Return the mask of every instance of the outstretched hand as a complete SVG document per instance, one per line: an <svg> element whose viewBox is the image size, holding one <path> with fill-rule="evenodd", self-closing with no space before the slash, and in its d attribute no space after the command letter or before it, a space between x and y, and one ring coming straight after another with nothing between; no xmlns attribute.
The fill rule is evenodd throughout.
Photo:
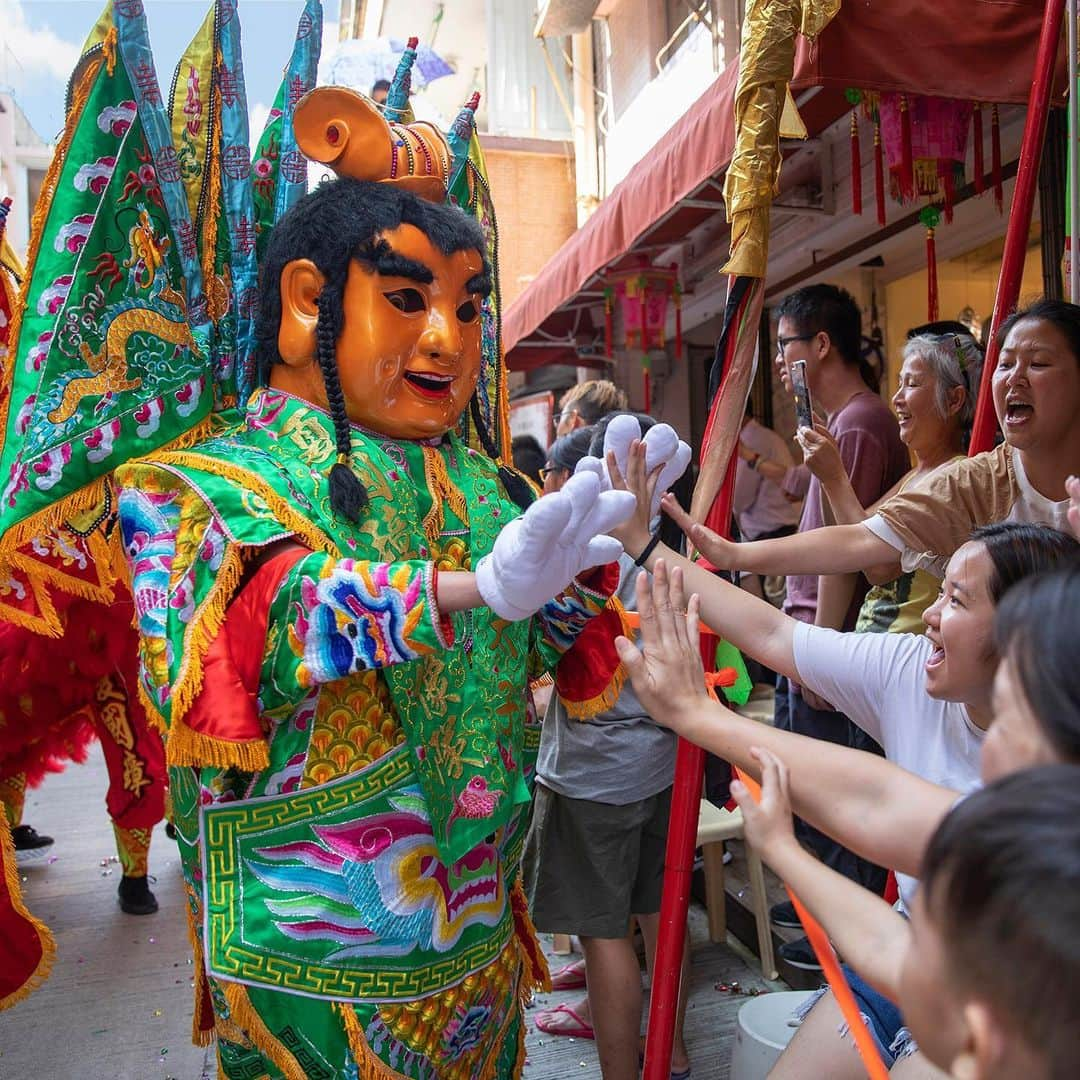
<svg viewBox="0 0 1080 1080"><path fill-rule="evenodd" d="M787 766L770 750L752 746L749 753L761 765L761 801L756 801L747 786L740 780L733 781L730 787L731 794L743 812L746 840L769 862L788 845L797 845L794 832Z"/></svg>
<svg viewBox="0 0 1080 1080"><path fill-rule="evenodd" d="M638 497L638 508L633 518L617 534L631 553L638 553L649 541L649 525L659 510L659 495L685 472L692 455L690 446L680 439L674 429L666 424L655 424L642 436L639 420L629 413L613 417L605 431L602 458L587 456L578 461L575 472L592 472L600 479L602 492L616 487L633 492ZM638 478L634 456L643 453L642 464L643 474Z"/></svg>
<svg viewBox="0 0 1080 1080"><path fill-rule="evenodd" d="M609 534L634 511L634 499L626 492L600 490L600 480L593 474L573 475L561 490L536 501L525 512L502 529L490 553L479 560L475 568L476 585L485 604L504 620L515 621L527 618L564 589L580 573L595 566L617 560L622 552L622 544Z"/></svg>
<svg viewBox="0 0 1080 1080"><path fill-rule="evenodd" d="M669 491L662 496L660 505L664 512L673 519L696 549L717 569L726 570L740 569L737 564L738 544L724 538L704 525L694 520L681 506Z"/></svg>
<svg viewBox="0 0 1080 1080"><path fill-rule="evenodd" d="M663 465L657 465L651 472L647 471L646 447L641 440L634 440L630 445L625 462L621 467L613 450L608 450L606 457L607 473L613 490L628 491L636 497L635 511L628 520L613 533L624 545L627 551L636 556L648 543L651 538L652 506Z"/></svg>
<svg viewBox="0 0 1080 1080"><path fill-rule="evenodd" d="M696 593L686 600L681 568L676 567L670 574L662 558L656 562L651 585L647 573L640 573L636 583L637 600L642 646L637 647L625 637L615 638L616 649L630 676L635 693L650 715L657 722L677 731L708 702L699 647L699 600Z"/></svg>

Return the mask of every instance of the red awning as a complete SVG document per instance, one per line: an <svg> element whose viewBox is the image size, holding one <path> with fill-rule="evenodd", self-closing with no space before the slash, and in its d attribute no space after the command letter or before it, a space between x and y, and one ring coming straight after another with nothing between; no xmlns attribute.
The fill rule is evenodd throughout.
<svg viewBox="0 0 1080 1080"><path fill-rule="evenodd" d="M730 160L734 137L733 96L738 73L734 64L722 74L611 193L580 230L569 239L504 314L502 331L509 364L517 370L552 362L577 363L575 351L566 345L530 348L510 357L510 352L567 300L576 295L594 274L630 251L645 233L692 193L707 206L688 209L696 224L723 208L720 186L708 183ZM675 240L694 226L684 221L666 230ZM563 326L545 328L564 333L572 328L572 318Z"/></svg>
<svg viewBox="0 0 1080 1080"><path fill-rule="evenodd" d="M587 288L605 271L634 264L636 251L672 244L723 209L721 187L734 142L733 104L738 64L732 63L610 194L583 227L568 240L503 315L503 340L509 367L520 371L549 363L581 363L569 337L580 329L586 338L596 332L587 308L603 303L598 291ZM819 133L848 110L842 91L849 86L875 90L897 90L988 102L1026 103L1043 11L1043 0L965 0L964 4L929 0L907 0L905 4L846 2L815 45L800 40L792 89L797 96L816 85L824 88L800 108L811 136ZM1067 84L1062 56L1060 86Z"/></svg>
<svg viewBox="0 0 1080 1080"><path fill-rule="evenodd" d="M840 12L814 44L799 39L793 92L817 85L843 90L848 87L919 94L985 102L1026 105L1032 81L1035 53L1045 7L1044 0L907 0L903 4L844 0ZM1059 88L1063 96L1067 81L1064 47L1059 55Z"/></svg>

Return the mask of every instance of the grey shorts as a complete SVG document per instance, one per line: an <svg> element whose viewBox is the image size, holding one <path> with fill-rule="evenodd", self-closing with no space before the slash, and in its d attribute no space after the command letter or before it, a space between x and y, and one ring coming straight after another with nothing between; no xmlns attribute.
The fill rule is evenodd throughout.
<svg viewBox="0 0 1080 1080"><path fill-rule="evenodd" d="M659 912L672 788L645 799L619 806L565 797L537 783L532 820L523 857L523 879L534 923L540 931L609 939L623 938L628 932L631 916Z"/></svg>

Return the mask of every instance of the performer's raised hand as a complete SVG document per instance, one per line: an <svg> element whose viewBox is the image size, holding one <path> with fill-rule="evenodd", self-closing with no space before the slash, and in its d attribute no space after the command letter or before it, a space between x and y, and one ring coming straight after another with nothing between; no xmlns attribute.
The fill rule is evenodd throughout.
<svg viewBox="0 0 1080 1080"><path fill-rule="evenodd" d="M630 451L635 442L640 442L645 448L644 466L647 477L657 472L657 480L653 487L649 511L650 520L658 514L660 495L684 473L690 462L692 452L688 444L682 441L670 424L656 424L642 437L639 420L634 415L624 414L612 418L605 431L603 458L587 457L580 459L575 472L591 472L600 477L603 489L608 490L614 482L609 463L613 456L621 477L628 477Z"/></svg>
<svg viewBox="0 0 1080 1080"><path fill-rule="evenodd" d="M590 472L571 477L561 490L539 499L501 531L491 552L479 560L475 568L476 586L485 604L502 618L514 621L527 618L560 592L581 572L618 559L623 550L620 542L607 533L632 515L636 502L629 492L612 490L602 491L600 478Z"/></svg>
<svg viewBox="0 0 1080 1080"><path fill-rule="evenodd" d="M663 725L679 730L684 720L695 715L709 700L704 682L704 673L698 644L699 632L699 601L696 593L686 600L681 568L676 567L669 573L665 562L661 558L655 565L651 585L647 573L640 573L636 584L641 640L640 648L623 636L616 639L616 649L631 678L635 693L651 717Z"/></svg>

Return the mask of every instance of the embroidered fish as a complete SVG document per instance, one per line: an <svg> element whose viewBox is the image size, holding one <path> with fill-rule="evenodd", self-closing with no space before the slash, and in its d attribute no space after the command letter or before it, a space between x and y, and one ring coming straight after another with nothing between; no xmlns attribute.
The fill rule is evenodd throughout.
<svg viewBox="0 0 1080 1080"><path fill-rule="evenodd" d="M454 808L447 821L446 828L448 836L452 824L459 819L478 819L491 817L505 792L495 789L489 789L486 778L476 775L468 783L465 788L456 796Z"/></svg>

